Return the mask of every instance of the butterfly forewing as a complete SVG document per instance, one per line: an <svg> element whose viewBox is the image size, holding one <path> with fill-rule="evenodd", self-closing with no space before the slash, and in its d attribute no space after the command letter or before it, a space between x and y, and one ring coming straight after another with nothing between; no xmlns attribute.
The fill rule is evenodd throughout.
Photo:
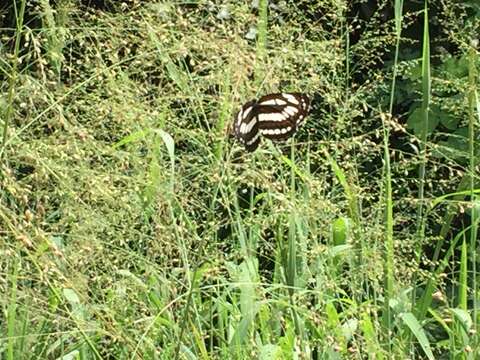
<svg viewBox="0 0 480 360"><path fill-rule="evenodd" d="M254 151L258 146L260 142L260 136L258 120L256 116L256 101L252 100L245 104L237 114L235 120L234 131L235 135L244 146L246 147L247 151Z"/></svg>
<svg viewBox="0 0 480 360"><path fill-rule="evenodd" d="M300 93L276 93L263 96L257 101L253 100L245 104L238 113L235 120L235 135L245 146L248 151L253 151L258 147L260 140L260 134L265 137L272 140L285 140L292 136L303 122L309 111L310 102L307 96Z"/></svg>

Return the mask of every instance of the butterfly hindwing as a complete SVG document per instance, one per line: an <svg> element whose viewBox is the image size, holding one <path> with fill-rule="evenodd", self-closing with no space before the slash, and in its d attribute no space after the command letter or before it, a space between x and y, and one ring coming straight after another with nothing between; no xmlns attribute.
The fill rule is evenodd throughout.
<svg viewBox="0 0 480 360"><path fill-rule="evenodd" d="M257 105L259 108L259 126L261 134L267 138L274 140L282 140L287 139L292 136L303 122L309 111L309 100L306 95L299 93L278 93L264 96L258 100Z"/></svg>
<svg viewBox="0 0 480 360"><path fill-rule="evenodd" d="M277 107L266 105L262 105L258 107L258 113L257 117L259 124L259 132L265 137L272 140L284 140L289 138L296 132L296 124L290 120L290 116Z"/></svg>
<svg viewBox="0 0 480 360"><path fill-rule="evenodd" d="M310 103L308 98L305 94L297 93L274 93L262 97L257 101L253 100L245 104L237 114L235 121L235 135L245 146L248 151L253 151L258 147L260 140L260 134L265 137L272 140L285 140L292 136L303 122L309 111Z"/></svg>

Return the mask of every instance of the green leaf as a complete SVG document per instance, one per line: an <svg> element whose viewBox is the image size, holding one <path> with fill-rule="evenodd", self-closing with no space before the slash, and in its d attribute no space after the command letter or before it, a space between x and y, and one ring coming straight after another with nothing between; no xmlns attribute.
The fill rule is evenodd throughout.
<svg viewBox="0 0 480 360"><path fill-rule="evenodd" d="M146 135L148 135L151 131L150 129L146 129L144 130L140 130L132 133L124 137L120 140L111 146L115 149L127 144L136 142L137 141L141 139L144 139Z"/></svg>
<svg viewBox="0 0 480 360"><path fill-rule="evenodd" d="M468 333L472 327L473 323L473 322L468 312L462 309L458 308L454 308L450 310L453 314L456 320L461 324L465 331L466 332Z"/></svg>
<svg viewBox="0 0 480 360"><path fill-rule="evenodd" d="M464 127L459 129L452 134L448 137L447 143L451 148L467 153L469 149L468 140L468 127Z"/></svg>
<svg viewBox="0 0 480 360"><path fill-rule="evenodd" d="M430 109L431 110L430 115L430 119L434 118L438 118L439 121L441 125L450 130L455 130L458 128L459 118L454 116L453 115L453 114L449 112L444 110L437 105L432 105Z"/></svg>
<svg viewBox="0 0 480 360"><path fill-rule="evenodd" d="M333 247L328 250L328 255L335 257L341 255L346 255L351 254L351 249L352 251L353 247L352 245L339 245Z"/></svg>
<svg viewBox="0 0 480 360"><path fill-rule="evenodd" d="M422 70L421 63L419 62L417 62L415 66L411 67L406 75L409 80L416 84L422 77Z"/></svg>
<svg viewBox="0 0 480 360"><path fill-rule="evenodd" d="M345 217L340 217L335 220L332 226L332 231L333 243L335 246L342 245L346 244L348 235L350 231L351 226L350 225L349 219Z"/></svg>
<svg viewBox="0 0 480 360"><path fill-rule="evenodd" d="M331 302L330 302L326 304L325 311L328 320L327 323L329 327L334 328L338 328L340 324L340 321L339 316L335 307L333 303Z"/></svg>
<svg viewBox="0 0 480 360"><path fill-rule="evenodd" d="M246 313L238 324L232 337L230 344L230 346L237 347L242 345L248 342L249 336L249 331L251 327L254 322L255 317L258 311L259 307L257 304L254 304L252 308L249 309L248 313Z"/></svg>
<svg viewBox="0 0 480 360"><path fill-rule="evenodd" d="M174 193L173 188L174 190L175 172L175 144L173 139L171 135L164 131L160 129L155 129L154 131L160 136L164 143L166 147L170 160L170 190L172 194Z"/></svg>
<svg viewBox="0 0 480 360"><path fill-rule="evenodd" d="M175 158L174 154L175 146L174 140L170 134L160 129L155 129L154 131L161 137L166 147L171 161L173 162Z"/></svg>
<svg viewBox="0 0 480 360"><path fill-rule="evenodd" d="M65 288L64 290L63 288L63 294L65 298L72 306L80 304L80 300L78 296L74 290L69 288Z"/></svg>
<svg viewBox="0 0 480 360"><path fill-rule="evenodd" d="M260 352L259 356L259 360L267 360L276 359L278 354L280 350L280 347L276 345L272 344L265 344L259 348Z"/></svg>
<svg viewBox="0 0 480 360"><path fill-rule="evenodd" d="M433 354L428 340L424 330L420 324L415 316L411 312L407 312L399 315L400 318L403 322L407 326L418 341L428 359L434 360L435 358Z"/></svg>
<svg viewBox="0 0 480 360"><path fill-rule="evenodd" d="M346 341L350 341L353 337L358 327L358 320L354 318L348 320L342 324L342 333L345 338Z"/></svg>
<svg viewBox="0 0 480 360"><path fill-rule="evenodd" d="M257 259L253 258L247 259L239 265L239 277L238 279L240 291L240 305L243 316L247 316L255 307L256 303L256 289L258 278L258 264Z"/></svg>
<svg viewBox="0 0 480 360"><path fill-rule="evenodd" d="M459 78L466 77L468 74L468 62L466 58L467 57L462 57L458 58L450 57L442 64L445 71L451 74L453 76L451 77Z"/></svg>
<svg viewBox="0 0 480 360"><path fill-rule="evenodd" d="M422 107L416 107L410 114L407 121L407 125L409 129L413 129L414 134L420 137L425 128L425 124ZM427 131L427 135L432 133L436 128L439 124L440 118L430 111L429 112L429 118Z"/></svg>
<svg viewBox="0 0 480 360"><path fill-rule="evenodd" d="M66 354L59 358L61 360L74 360L79 359L81 358L79 350L74 350Z"/></svg>
<svg viewBox="0 0 480 360"><path fill-rule="evenodd" d="M468 128L464 127L457 130L453 133L448 135L446 141L439 141L438 146L433 153L434 156L439 157L446 157L455 160L459 162L464 161L468 158L469 154L468 133ZM478 142L476 142L476 147Z"/></svg>

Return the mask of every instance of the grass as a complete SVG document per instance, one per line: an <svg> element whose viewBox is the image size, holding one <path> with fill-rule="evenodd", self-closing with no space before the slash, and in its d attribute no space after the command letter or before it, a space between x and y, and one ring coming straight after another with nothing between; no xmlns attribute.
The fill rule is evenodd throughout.
<svg viewBox="0 0 480 360"><path fill-rule="evenodd" d="M477 92L479 57L475 47L463 40L464 31L453 31L452 39L468 57L468 76L455 80L463 89L468 129L468 163L435 156L441 134L428 130L435 119L430 111L440 91L439 63L445 60L430 53L432 20L426 1L419 57L407 60L401 50L410 42L403 34L414 14L401 0L395 0L394 18L386 23L375 15L368 22L364 41L350 38L352 22L347 20L348 3L332 0L324 4L272 4L261 0L255 10L248 4L219 5L201 1L196 4L169 2L131 3L131 8L84 12L78 3L69 0L53 8L44 0L34 9L24 0L12 5L14 24L0 60L2 117L0 225L2 316L0 323L0 355L6 359L54 358L185 359L273 359L395 359L474 359L478 357L477 263L478 213L477 137L480 108ZM281 90L310 92L315 106L304 128L288 143L263 142L255 153L247 153L229 135L232 118L240 104L261 94ZM408 112L398 110L401 95L421 104L423 131L420 136L405 125ZM415 89L406 91L403 83L417 63L422 65ZM392 65L373 66L393 48ZM257 28L256 42L244 38L250 27ZM396 143L400 139L420 152L408 152ZM455 174L445 180L439 168ZM41 25L33 27L32 15Z"/></svg>

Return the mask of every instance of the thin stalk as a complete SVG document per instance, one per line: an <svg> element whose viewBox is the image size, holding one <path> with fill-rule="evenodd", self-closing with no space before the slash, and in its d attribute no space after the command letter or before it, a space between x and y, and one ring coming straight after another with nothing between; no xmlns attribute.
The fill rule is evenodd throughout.
<svg viewBox="0 0 480 360"><path fill-rule="evenodd" d="M268 18L268 0L260 0L259 3L258 33L256 48L256 55L255 78L255 84L258 91L265 78L265 66L264 62L266 51L267 36Z"/></svg>
<svg viewBox="0 0 480 360"><path fill-rule="evenodd" d="M476 262L477 264L476 256L478 225L477 217L478 213L477 198L474 193L475 185L475 169L476 165L475 156L475 109L477 109L478 120L480 120L480 112L478 108L479 104L476 90L477 82L477 70L475 66L477 55L473 46L470 49L468 58L469 60L469 96L468 100L469 104L469 156L470 160L469 164L470 186L470 200L472 205L471 218L470 245L470 249L472 266L471 287L476 293L478 288L476 278ZM472 318L476 320L473 323L473 328L477 331L478 307L478 299L475 293L473 299L473 314Z"/></svg>
<svg viewBox="0 0 480 360"><path fill-rule="evenodd" d="M219 120L216 127L216 142L215 149L214 153L217 161L221 161L223 158L224 147L225 141L225 133L228 136L226 129L229 125L228 124L229 115L231 111L231 100L229 94L231 94L230 71L226 71L224 78L225 80L222 85L223 101L221 104L220 109Z"/></svg>
<svg viewBox="0 0 480 360"><path fill-rule="evenodd" d="M16 30L14 52L12 68L11 74L9 80L9 89L7 101L7 105L4 119L2 141L2 145L3 149L6 146L8 137L8 131L9 125L13 116L13 104L15 93L15 87L17 79L17 74L19 61L20 45L22 32L23 28L23 24L26 2L26 0L23 0L20 5L20 12L17 8L16 1L12 1L14 10L16 22ZM3 150L0 154L0 158L3 154Z"/></svg>

